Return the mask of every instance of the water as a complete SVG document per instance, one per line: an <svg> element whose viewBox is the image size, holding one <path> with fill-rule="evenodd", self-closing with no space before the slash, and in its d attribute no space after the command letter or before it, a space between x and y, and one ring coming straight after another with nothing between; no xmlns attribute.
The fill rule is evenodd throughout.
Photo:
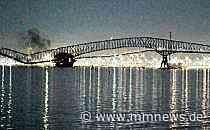
<svg viewBox="0 0 210 130"><path fill-rule="evenodd" d="M152 69L130 68L105 68L95 67L55 68L25 67L15 67L1 66L0 69L0 118L1 130L7 129L24 130L62 130L87 129L91 130L116 129L137 129L135 130L161 129L165 130L170 129L180 129L199 130L208 129L209 97L209 69L199 70L168 70ZM158 114L162 115L172 113L180 115L184 113L184 119L189 119L188 116L194 114L202 114L201 120L179 120L171 119L167 121L163 120L153 120L143 121L139 119L131 120L128 115L143 114ZM100 116L113 113L126 115L126 120L119 119L111 120L106 118L103 120ZM82 114L91 114L91 119L89 115Z"/></svg>

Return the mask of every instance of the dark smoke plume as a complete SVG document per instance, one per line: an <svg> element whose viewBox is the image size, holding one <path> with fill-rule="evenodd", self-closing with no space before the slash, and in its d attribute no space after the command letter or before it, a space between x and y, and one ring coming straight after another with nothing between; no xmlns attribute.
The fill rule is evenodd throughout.
<svg viewBox="0 0 210 130"><path fill-rule="evenodd" d="M26 43L26 47L30 47L34 50L36 51L37 50L43 50L49 48L51 46L51 42L49 38L48 39L46 35L45 37L42 33L41 35L40 31L36 28L32 28L27 31L29 38L29 40L27 44Z"/></svg>

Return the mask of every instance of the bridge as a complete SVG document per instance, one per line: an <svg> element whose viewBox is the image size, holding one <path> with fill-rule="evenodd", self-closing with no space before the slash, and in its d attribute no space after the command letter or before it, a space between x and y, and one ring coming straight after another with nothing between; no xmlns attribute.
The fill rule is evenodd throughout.
<svg viewBox="0 0 210 130"><path fill-rule="evenodd" d="M149 50L147 51L152 51L156 52L162 56L162 60L161 67L166 68L170 67L169 66L168 61L169 60L169 56L176 53L197 53L210 54L210 45L180 41L171 40L158 38L148 37L133 37L129 38L125 38L108 40L98 41L81 44L63 47L47 50L42 51L31 54L26 54L11 49L5 48L1 48L0 51L0 55L10 58L21 63L28 64L35 64L47 62L53 62L58 66L73 66L73 64L76 60L75 59L84 54L85 54L98 51L115 49L120 48L144 48Z"/></svg>

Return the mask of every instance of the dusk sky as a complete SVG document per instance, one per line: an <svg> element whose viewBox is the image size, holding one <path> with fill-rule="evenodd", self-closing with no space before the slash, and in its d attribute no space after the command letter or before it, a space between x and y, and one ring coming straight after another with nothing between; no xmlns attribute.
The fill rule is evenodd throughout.
<svg viewBox="0 0 210 130"><path fill-rule="evenodd" d="M169 32L172 31L172 38L178 40L190 41L210 44L210 0L0 0L0 34L10 34L26 32L29 28L36 27L42 32L46 33L54 43L58 43L74 41L82 42L93 41L115 38L127 37L144 36L148 36L164 38L169 38Z"/></svg>

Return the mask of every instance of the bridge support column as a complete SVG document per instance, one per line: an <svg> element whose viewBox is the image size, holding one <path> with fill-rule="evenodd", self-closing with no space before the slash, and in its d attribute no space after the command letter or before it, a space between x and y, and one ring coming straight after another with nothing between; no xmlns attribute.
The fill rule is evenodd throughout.
<svg viewBox="0 0 210 130"><path fill-rule="evenodd" d="M162 57L161 68L169 68L168 57L167 55L162 55Z"/></svg>
<svg viewBox="0 0 210 130"><path fill-rule="evenodd" d="M160 54L162 57L161 68L170 68L169 61L169 56L174 53L171 51L162 51L156 50L156 52Z"/></svg>

